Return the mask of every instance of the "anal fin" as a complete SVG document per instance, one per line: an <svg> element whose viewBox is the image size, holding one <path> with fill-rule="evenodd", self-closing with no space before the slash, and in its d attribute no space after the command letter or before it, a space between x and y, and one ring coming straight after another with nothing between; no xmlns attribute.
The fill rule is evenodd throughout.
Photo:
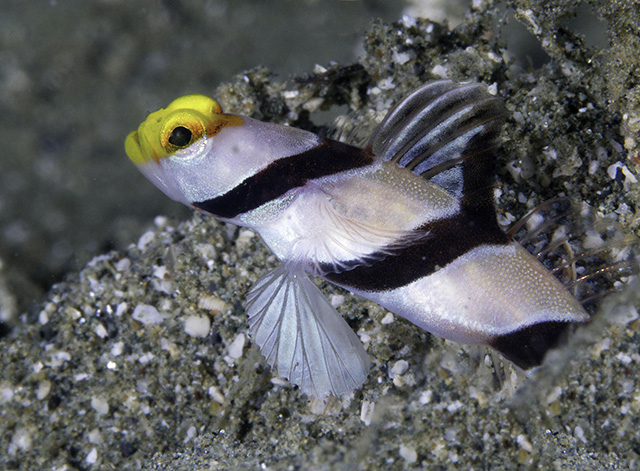
<svg viewBox="0 0 640 471"><path fill-rule="evenodd" d="M339 396L359 388L367 378L370 362L362 344L346 322L304 272L300 269L281 266L262 277L249 292L247 307L252 337L270 365L276 370L278 375L299 386L306 395L320 398L330 395Z"/></svg>

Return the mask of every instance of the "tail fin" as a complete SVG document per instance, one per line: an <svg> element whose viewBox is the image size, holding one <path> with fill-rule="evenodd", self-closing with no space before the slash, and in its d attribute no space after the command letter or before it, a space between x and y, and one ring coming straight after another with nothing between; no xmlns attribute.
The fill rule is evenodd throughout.
<svg viewBox="0 0 640 471"><path fill-rule="evenodd" d="M614 221L597 215L594 209L588 205L575 203L568 198L564 197L547 201L532 210L510 229L509 234L551 271L556 278L572 293L591 315L597 307L597 302L607 295L623 288L631 277L636 276L640 271L640 240L634 235L626 231Z"/></svg>
<svg viewBox="0 0 640 471"><path fill-rule="evenodd" d="M459 84L446 80L431 83L415 91L395 106L387 115L370 138L368 145L378 158L398 164L442 187L458 198L468 209L494 212L493 199L493 185L495 173L493 152L505 113L501 100L489 94L484 86L477 84Z"/></svg>

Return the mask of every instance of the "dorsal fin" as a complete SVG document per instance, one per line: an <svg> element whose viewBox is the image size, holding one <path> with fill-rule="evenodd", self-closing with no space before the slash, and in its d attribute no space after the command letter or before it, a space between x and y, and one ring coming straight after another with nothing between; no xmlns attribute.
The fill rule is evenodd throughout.
<svg viewBox="0 0 640 471"><path fill-rule="evenodd" d="M550 270L581 303L590 314L594 312L598 301L605 296L622 288L627 278L638 274L640 270L640 260L639 256L640 240L631 233L626 232L614 221L597 215L593 208L585 204L579 204L565 197L559 197L543 203L528 213L510 229L509 234Z"/></svg>
<svg viewBox="0 0 640 471"><path fill-rule="evenodd" d="M495 171L492 151L506 111L501 100L489 94L484 86L477 84L460 84L446 80L431 83L416 90L392 108L373 134L368 144L376 157L398 164L444 188L460 200L468 209L488 210L493 213L493 186Z"/></svg>

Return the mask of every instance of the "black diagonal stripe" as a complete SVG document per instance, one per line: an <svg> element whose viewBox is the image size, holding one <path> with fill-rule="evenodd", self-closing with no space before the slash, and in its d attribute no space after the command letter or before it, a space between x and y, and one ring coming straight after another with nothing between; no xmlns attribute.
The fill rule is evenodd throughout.
<svg viewBox="0 0 640 471"><path fill-rule="evenodd" d="M278 159L256 174L246 179L242 183L223 195L205 201L192 203L193 206L223 218L231 218L254 209L283 195L290 190L305 185L310 180L369 165L373 162L373 154L368 149L362 149L333 140L323 139L320 144L302 153Z"/></svg>
<svg viewBox="0 0 640 471"><path fill-rule="evenodd" d="M362 265L348 271L326 274L325 279L345 287L368 291L380 291L398 288L430 274L452 262L457 258L476 247L485 244L507 244L511 239L500 229L494 219L487 220L485 212L476 213L464 210L456 216L425 224L417 230L427 232L429 236L419 240L414 244L394 251L386 256L382 255L380 260L367 265Z"/></svg>
<svg viewBox="0 0 640 471"><path fill-rule="evenodd" d="M489 341L488 344L497 350L508 359L524 370L537 366L541 364L547 352L560 344L570 324L569 322L555 321L548 321L542 323L531 325L509 334L498 336Z"/></svg>

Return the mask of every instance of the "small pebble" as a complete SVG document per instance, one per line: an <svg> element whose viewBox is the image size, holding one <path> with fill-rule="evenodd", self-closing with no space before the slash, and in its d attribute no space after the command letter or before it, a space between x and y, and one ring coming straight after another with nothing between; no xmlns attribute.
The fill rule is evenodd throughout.
<svg viewBox="0 0 640 471"><path fill-rule="evenodd" d="M133 312L132 317L133 319L146 325L153 325L161 323L163 320L163 318L158 311L154 306L143 304L141 304L136 306Z"/></svg>
<svg viewBox="0 0 640 471"><path fill-rule="evenodd" d="M399 360L393 365L390 371L390 377L393 378L400 375L404 374L408 369L409 367L409 363L405 360Z"/></svg>
<svg viewBox="0 0 640 471"><path fill-rule="evenodd" d="M416 450L412 446L406 445L404 445L404 444L400 446L399 451L400 456L407 462L410 463L415 463L417 460L417 454Z"/></svg>
<svg viewBox="0 0 640 471"><path fill-rule="evenodd" d="M360 419L365 425L369 426L371 423L375 409L375 403L367 401L363 401L361 406Z"/></svg>
<svg viewBox="0 0 640 471"><path fill-rule="evenodd" d="M109 405L104 399L94 396L91 400L91 406L98 414L99 415L104 415L108 413L109 411Z"/></svg>
<svg viewBox="0 0 640 471"><path fill-rule="evenodd" d="M193 315L186 318L184 325L185 331L189 336L197 338L202 338L206 337L209 333L211 325L210 319L206 316L201 316Z"/></svg>
<svg viewBox="0 0 640 471"><path fill-rule="evenodd" d="M244 334L240 332L236 337L233 342L229 345L228 350L228 354L232 359L236 360L242 356L242 354L246 339Z"/></svg>
<svg viewBox="0 0 640 471"><path fill-rule="evenodd" d="M395 319L394 315L391 313L389 311L381 321L381 324L386 325L391 324Z"/></svg>
<svg viewBox="0 0 640 471"><path fill-rule="evenodd" d="M97 450L96 448L92 448L90 452L88 454L85 459L85 461L88 465L92 465L96 463L98 455Z"/></svg>

